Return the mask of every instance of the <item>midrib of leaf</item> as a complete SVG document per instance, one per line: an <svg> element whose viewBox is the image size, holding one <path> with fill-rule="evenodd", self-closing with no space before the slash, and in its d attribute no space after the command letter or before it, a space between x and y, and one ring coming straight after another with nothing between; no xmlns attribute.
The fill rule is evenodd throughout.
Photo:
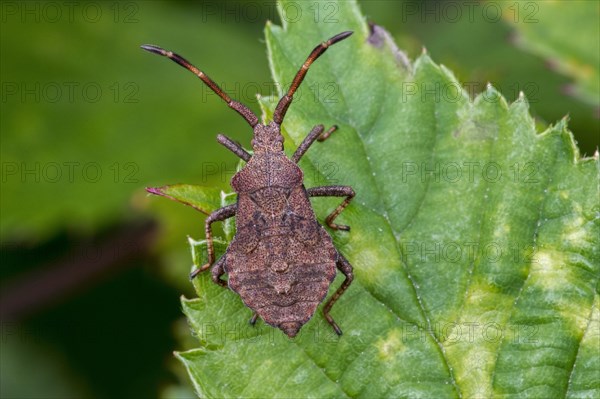
<svg viewBox="0 0 600 399"><path fill-rule="evenodd" d="M428 327L427 331L436 344L444 362L444 365L451 379L452 384L459 398L463 396L460 388L457 383L453 369L446 354L443 344L433 331L431 321L420 295L418 285L412 278L407 264L403 260L402 264L405 269L410 282L413 287L418 304ZM395 232L394 239L399 253L401 251L399 238L404 230L412 223L422 206L429 190L430 184L428 180L424 191L413 214L409 219L405 227L395 230L393 225L388 219L388 223L391 230ZM441 132L436 110L437 105L434 104L433 110L434 132L434 142L431 148L431 152L430 156L431 160L435 160L436 156L436 151L438 140L438 136ZM416 65L415 71L419 68ZM381 181L379 185L384 184Z"/></svg>
<svg viewBox="0 0 600 399"><path fill-rule="evenodd" d="M455 376L443 346L439 339L433 331L431 321L421 297L417 283L413 279L407 264L403 260L401 263L405 270L408 279L413 288L415 299L416 299L423 317L427 323L427 333L435 343L444 362L445 366L458 397L462 397L462 393L457 384ZM392 235L399 255L401 251L400 242L399 238L404 230L412 223L422 206L430 186L428 181L421 197L418 201L418 205L415 209L412 216L409 217L406 225L398 229L395 228L388 215L390 206L386 202L381 187L385 184L376 173L372 173L375 181L375 185L383 200L385 212L385 218L388 225L393 234ZM434 103L432 109L432 118L433 124L434 138L430 153L430 159L434 161L436 157L437 139L440 132L440 127L436 110L437 104ZM359 140L363 145L365 153L368 153L364 145L363 135L358 134ZM414 69L414 74L411 78L415 77L419 68L418 62ZM371 171L374 172L370 155L367 159L371 167ZM375 121L369 132L371 132L376 123ZM387 93L388 87L385 85L386 89L385 93ZM359 128L354 128L357 132Z"/></svg>
<svg viewBox="0 0 600 399"><path fill-rule="evenodd" d="M574 375L576 370L576 366L587 360L595 361L596 369L588 373L588 375L592 374L592 379L596 381L596 385L598 385L597 380L598 373L600 373L600 351L597 346L600 339L600 297L598 294L598 282L596 285L596 294L589 323L587 329L580 342L577 351L577 356L571 373L569 376L569 382L567 392L567 397L579 397L584 396L573 389L574 384L581 384L581 380L574 383ZM591 354L585 354L581 351L589 342L592 346L596 345L596 351L589 356ZM591 391L588 386L586 391ZM584 350L590 349L586 346ZM589 359L585 359L586 355ZM578 390L582 390L580 386Z"/></svg>
<svg viewBox="0 0 600 399"><path fill-rule="evenodd" d="M569 376L567 383L567 387L565 396L567 396L570 389L573 375L581 347L583 340L587 334L590 330L590 327L594 321L594 313L598 311L598 305L597 301L598 297L596 299L589 314L589 320L585 329L578 342L576 354L570 371Z"/></svg>

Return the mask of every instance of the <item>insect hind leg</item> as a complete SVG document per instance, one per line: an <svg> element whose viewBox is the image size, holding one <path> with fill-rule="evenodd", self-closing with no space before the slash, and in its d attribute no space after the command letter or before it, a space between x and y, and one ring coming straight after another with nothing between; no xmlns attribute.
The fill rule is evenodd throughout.
<svg viewBox="0 0 600 399"><path fill-rule="evenodd" d="M336 263L337 268L344 274L346 278L342 284L333 295L326 304L323 310L324 316L328 322L333 328L337 335L342 335L342 331L334 320L329 313L334 304L350 285L352 282L354 277L353 274L353 268L351 264L338 252L338 259Z"/></svg>
<svg viewBox="0 0 600 399"><path fill-rule="evenodd" d="M346 197L342 203L326 218L326 222L329 227L336 230L350 231L350 227L345 225L338 225L332 221L343 211L353 198L355 193L351 186L320 186L307 189L307 192L310 197L329 196L342 197Z"/></svg>
<svg viewBox="0 0 600 399"><path fill-rule="evenodd" d="M227 289L228 285L227 281L221 279L221 275L225 274L224 266L226 258L226 255L223 255L215 264L211 270L212 280L217 284Z"/></svg>
<svg viewBox="0 0 600 399"><path fill-rule="evenodd" d="M199 269L192 273L191 278L195 277L199 273L208 269L215 261L211 224L217 221L222 221L228 218L235 216L237 209L237 204L233 204L218 209L211 213L208 217L205 222L205 233L207 244L208 262Z"/></svg>

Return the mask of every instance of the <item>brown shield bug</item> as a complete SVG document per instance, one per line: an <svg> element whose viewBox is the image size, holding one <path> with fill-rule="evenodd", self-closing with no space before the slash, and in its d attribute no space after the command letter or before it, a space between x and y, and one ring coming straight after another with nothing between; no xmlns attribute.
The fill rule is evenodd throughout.
<svg viewBox="0 0 600 399"><path fill-rule="evenodd" d="M330 309L353 281L352 266L335 248L329 235L316 219L309 197L327 196L344 197L343 201L326 219L327 226L335 230L350 230L348 226L335 224L334 220L356 195L350 186L323 186L306 189L303 184L303 174L297 163L315 140L324 141L338 128L334 126L325 132L322 124L313 128L289 159L283 152L284 139L280 132L280 126L297 90L312 63L332 45L350 36L354 32L346 31L335 36L315 47L297 73L288 91L280 100L274 112L273 120L268 124L259 123L257 116L246 106L232 99L201 71L179 55L152 45L142 45L144 50L167 57L193 73L248 122L253 129L252 155L226 136L219 134L216 140L246 162L245 166L232 177L231 186L237 194L237 203L220 208L209 215L205 225L209 262L190 274L190 279L212 267L212 281L238 293L245 304L254 311L251 323L260 317L267 323L280 329L290 337L294 337L300 329L314 314L318 305L323 301L336 274L336 267L346 276L345 280L323 308L324 316L337 334L342 335L341 330L330 315ZM222 257L215 263L211 224L236 216L236 234ZM229 275L227 281L220 279L225 272Z"/></svg>

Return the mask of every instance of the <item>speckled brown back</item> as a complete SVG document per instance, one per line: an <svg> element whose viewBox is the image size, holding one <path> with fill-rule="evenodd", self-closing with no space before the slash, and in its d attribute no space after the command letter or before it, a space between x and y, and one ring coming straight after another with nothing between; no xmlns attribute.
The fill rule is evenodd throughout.
<svg viewBox="0 0 600 399"><path fill-rule="evenodd" d="M305 189L302 183L302 171L286 158L271 157L270 161L256 156L232 181L232 185L241 191L238 195L237 232L226 253L225 271L229 274L228 286L239 294L245 304L254 311L267 323L281 329L287 334L293 336L313 315L318 305L325 297L336 273L337 253L329 235L317 222ZM267 176L264 186L253 191L245 183L246 179L256 179L249 174L259 169L261 177ZM279 170L284 169L288 173L273 173L274 163L278 163ZM278 176L269 181L268 176Z"/></svg>

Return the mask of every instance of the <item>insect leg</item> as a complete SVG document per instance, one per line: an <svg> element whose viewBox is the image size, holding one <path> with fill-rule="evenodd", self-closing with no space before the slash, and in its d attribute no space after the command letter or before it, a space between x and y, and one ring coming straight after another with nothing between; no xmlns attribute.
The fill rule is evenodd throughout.
<svg viewBox="0 0 600 399"><path fill-rule="evenodd" d="M315 47L297 73L287 93L280 100L274 112L273 121L278 124L281 124L290 105L293 99L294 94L304 79L307 73L309 68L314 61L326 51L328 47L352 35L353 31L347 31L338 34L326 41Z"/></svg>
<svg viewBox="0 0 600 399"><path fill-rule="evenodd" d="M249 108L237 101L233 100L211 79L204 73L185 59L179 55L170 51L165 50L155 45L142 45L141 48L152 53L167 57L181 66L185 68L194 74L199 78L216 94L228 104L228 106L236 111L247 121L250 126L254 127L258 122L258 118Z"/></svg>
<svg viewBox="0 0 600 399"><path fill-rule="evenodd" d="M214 222L218 221L222 221L235 215L236 214L237 206L236 204L232 204L221 208L216 210L210 214L205 223L205 233L207 242L208 260L207 264L204 265L192 272L189 279L192 279L202 272L208 269L214 262L214 247L213 243L211 226Z"/></svg>
<svg viewBox="0 0 600 399"><path fill-rule="evenodd" d="M333 221L344 209L350 202L355 195L354 190L349 186L321 186L307 189L308 195L312 197L325 196L346 197L344 201L326 218L327 225L333 229L346 231L351 230L349 226L335 224Z"/></svg>
<svg viewBox="0 0 600 399"><path fill-rule="evenodd" d="M237 143L232 140L228 137L219 133L217 136L217 141L231 151L236 155L245 161L248 162L251 157L251 155L246 151Z"/></svg>
<svg viewBox="0 0 600 399"><path fill-rule="evenodd" d="M252 317L249 321L250 324L254 326L258 318L258 314L255 312Z"/></svg>
<svg viewBox="0 0 600 399"><path fill-rule="evenodd" d="M323 310L324 316L328 322L334 330L338 335L342 335L342 332L329 313L332 307L339 298L346 290L349 287L353 280L353 270L352 266L342 255L338 253L338 259L336 263L337 268L344 274L346 278L342 284L329 300L326 304Z"/></svg>
<svg viewBox="0 0 600 399"><path fill-rule="evenodd" d="M330 129L323 133L324 128L323 125L316 125L305 138L295 152L291 158L293 162L297 163L306 152L316 139L318 141L323 141L329 137L338 127L337 125L333 125Z"/></svg>
<svg viewBox="0 0 600 399"><path fill-rule="evenodd" d="M228 285L226 281L225 281L220 278L225 272L224 267L226 256L227 255L224 255L216 262L211 271L212 277L213 282L225 288L227 288Z"/></svg>

